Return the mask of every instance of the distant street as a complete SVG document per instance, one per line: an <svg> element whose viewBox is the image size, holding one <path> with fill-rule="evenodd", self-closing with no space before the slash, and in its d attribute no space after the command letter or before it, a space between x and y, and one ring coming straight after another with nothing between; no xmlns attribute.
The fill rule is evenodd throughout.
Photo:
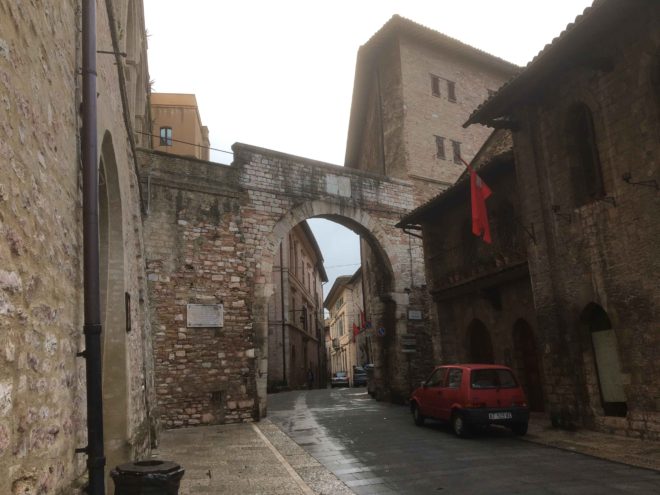
<svg viewBox="0 0 660 495"><path fill-rule="evenodd" d="M455 438L448 427L427 421L427 426L421 428L414 426L407 407L378 402L367 395L365 388L285 392L269 396L269 418L310 454L342 480L358 495L415 494L595 494L660 494L660 475L653 471L636 468L531 443L517 438L507 430L495 428L490 431L466 440Z"/></svg>

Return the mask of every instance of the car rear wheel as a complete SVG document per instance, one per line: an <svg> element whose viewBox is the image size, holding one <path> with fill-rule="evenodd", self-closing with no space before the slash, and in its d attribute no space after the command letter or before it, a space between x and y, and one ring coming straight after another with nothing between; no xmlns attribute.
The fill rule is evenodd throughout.
<svg viewBox="0 0 660 495"><path fill-rule="evenodd" d="M522 423L518 423L514 424L511 426L511 430L517 435L522 436L526 434L528 430L528 424L529 423L526 422Z"/></svg>
<svg viewBox="0 0 660 495"><path fill-rule="evenodd" d="M451 418L451 422L452 428L456 436L460 438L466 438L469 434L469 427L464 418L463 415L458 412L454 412Z"/></svg>
<svg viewBox="0 0 660 495"><path fill-rule="evenodd" d="M421 412L419 408L416 404L413 404L411 410L412 408L412 414L415 425L419 426L423 426L425 421L425 417L421 414Z"/></svg>

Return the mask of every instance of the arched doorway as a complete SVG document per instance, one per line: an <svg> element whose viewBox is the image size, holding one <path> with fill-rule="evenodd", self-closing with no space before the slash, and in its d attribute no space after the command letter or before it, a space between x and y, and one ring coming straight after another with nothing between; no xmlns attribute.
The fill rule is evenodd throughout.
<svg viewBox="0 0 660 495"><path fill-rule="evenodd" d="M522 383L526 393L529 403L530 409L536 412L540 412L544 411L543 392L536 341L532 328L525 319L520 319L515 322L513 329L514 360L516 365L518 377Z"/></svg>
<svg viewBox="0 0 660 495"><path fill-rule="evenodd" d="M397 257L388 251L391 243L378 221L363 210L340 204L322 201L312 201L298 206L288 212L274 225L271 233L265 244L261 265L262 274L272 270L273 265L277 266L279 247L282 241L296 225L309 219L318 218L332 221L351 230L361 237L373 252L378 261L377 274L378 293L387 295L375 298L370 303L370 313L374 315L373 332L380 328L385 328L384 336L378 339L379 346L374 345L374 355L378 355L380 359L375 359L374 378L376 383L386 383L391 386L392 381L386 373L395 367L390 361L397 358L394 353L396 336L405 333L406 321L395 319L397 303L393 293L405 294L406 282L398 280L390 260ZM268 345L268 306L275 286L264 277L262 282L255 282L255 298L253 308L254 321L253 325L259 346L259 360L257 364L257 394L259 398L259 413L261 417L266 414L267 369L269 352ZM341 366L348 366L348 356L335 356L342 362ZM398 375L396 379L404 381L406 377Z"/></svg>
<svg viewBox="0 0 660 495"><path fill-rule="evenodd" d="M485 325L479 319L474 319L468 327L467 336L467 353L468 361L472 363L494 363L494 360L492 344L489 332Z"/></svg>
<svg viewBox="0 0 660 495"><path fill-rule="evenodd" d="M102 141L99 176L99 229L100 251L100 282L102 334L103 390L103 404L105 451L107 459L106 465L111 468L130 459L130 450L128 442L128 402L125 289L124 280L124 255L122 207L117 167L111 134L107 133Z"/></svg>
<svg viewBox="0 0 660 495"><path fill-rule="evenodd" d="M608 315L600 305L591 302L582 312L580 318L580 326L589 333L595 368L603 411L606 416L618 416L625 417L627 413L627 406L617 342L617 337Z"/></svg>

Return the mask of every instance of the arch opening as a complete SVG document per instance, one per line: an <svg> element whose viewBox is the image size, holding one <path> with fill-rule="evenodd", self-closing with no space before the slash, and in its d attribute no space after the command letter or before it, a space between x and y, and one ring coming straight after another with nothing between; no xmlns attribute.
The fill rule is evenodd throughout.
<svg viewBox="0 0 660 495"><path fill-rule="evenodd" d="M128 440L128 385L127 366L125 289L124 280L124 255L122 205L117 166L111 134L106 133L101 146L99 193L100 268L101 318L103 327L102 341L104 424L104 433L106 448L107 465L114 466L129 459L130 455Z"/></svg>
<svg viewBox="0 0 660 495"><path fill-rule="evenodd" d="M605 196L605 192L593 116L592 112L585 103L575 103L569 108L566 118L566 134L570 159L570 180L574 206L578 207L596 200Z"/></svg>
<svg viewBox="0 0 660 495"><path fill-rule="evenodd" d="M467 350L468 361L472 363L494 363L494 359L492 343L489 331L483 322L478 319L474 319L468 327L467 334L466 350Z"/></svg>
<svg viewBox="0 0 660 495"><path fill-rule="evenodd" d="M604 415L624 417L627 415L627 404L616 333L612 326L611 321L606 311L599 304L591 303L584 308L579 319L581 327L589 334L591 343L591 350L600 397L600 401Z"/></svg>
<svg viewBox="0 0 660 495"><path fill-rule="evenodd" d="M268 243L269 249L262 264L262 272L272 269L273 275L271 280L256 284L254 315L263 315L260 323L255 317L255 329L260 350L259 373L257 392L260 402L260 416L266 413L266 390L272 390L274 382L283 382L285 375L290 382L285 385L300 388L307 386L323 386L330 377L328 371L332 362L331 349L323 351L325 358L316 355L315 342L319 340L325 341L326 335L322 313L312 311L312 304L306 304L300 294L300 287L292 287L299 290L294 297L283 297L277 293L277 286L288 285L282 273L288 262L300 268L296 275L298 283L314 285L313 272L302 258L297 258L291 235L307 219L325 219L341 225L357 234L376 255L378 266L372 268L378 272L378 294L388 294L384 297L364 297L352 307L351 320L345 323L345 334L353 333L355 328L362 329L368 322L373 332L382 326L391 339L395 332L395 302L390 296L396 284L384 236L378 224L363 211L317 202L312 204L302 205L285 215L274 227ZM362 358L373 362L375 368L381 368L376 374L383 381L383 368L387 368L387 338L380 339L381 347L373 339L357 346L363 350ZM284 328L284 321L279 319L282 329L270 324L268 318L275 313L288 315L287 322L289 326L300 326L302 338L296 341ZM359 353L354 356L342 355L334 356L351 372L353 365L362 364ZM268 360L278 360L280 370L277 375L267 380L264 375L274 372ZM292 373L294 344L296 351L295 365L298 369L294 378ZM276 349L269 348L269 340L275 343ZM298 319L306 316L306 321L298 325ZM282 349L290 349L288 358ZM283 361L287 370L281 370Z"/></svg>
<svg viewBox="0 0 660 495"><path fill-rule="evenodd" d="M517 375L525 391L529 404L530 410L536 412L544 412L544 404L542 382L537 349L537 345L533 330L530 324L524 319L519 319L514 324L513 328L514 362L516 367Z"/></svg>

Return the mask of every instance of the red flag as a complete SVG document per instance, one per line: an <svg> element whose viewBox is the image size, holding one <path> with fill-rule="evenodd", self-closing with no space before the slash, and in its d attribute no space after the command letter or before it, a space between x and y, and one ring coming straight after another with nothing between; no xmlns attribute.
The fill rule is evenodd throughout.
<svg viewBox="0 0 660 495"><path fill-rule="evenodd" d="M485 201L493 192L470 166L470 165L461 158L461 159L468 169L470 174L471 196L472 228L473 234L479 237L483 236L484 242L488 243L492 242L488 220L487 211Z"/></svg>
<svg viewBox="0 0 660 495"><path fill-rule="evenodd" d="M359 328L354 322L353 325L353 341L355 342L356 337L359 333Z"/></svg>

